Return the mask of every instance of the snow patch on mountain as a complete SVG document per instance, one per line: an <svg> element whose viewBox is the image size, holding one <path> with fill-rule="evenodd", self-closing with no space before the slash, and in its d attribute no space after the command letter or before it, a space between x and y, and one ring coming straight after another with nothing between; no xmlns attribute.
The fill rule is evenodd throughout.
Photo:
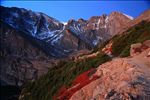
<svg viewBox="0 0 150 100"><path fill-rule="evenodd" d="M105 23L108 23L109 21L109 17L107 16L105 20Z"/></svg>
<svg viewBox="0 0 150 100"><path fill-rule="evenodd" d="M133 20L134 18L133 17L123 13L123 15L124 15L130 19Z"/></svg>
<svg viewBox="0 0 150 100"><path fill-rule="evenodd" d="M67 25L67 22L61 22L65 25Z"/></svg>
<svg viewBox="0 0 150 100"><path fill-rule="evenodd" d="M97 37L94 41L93 39L93 45L96 46L99 42L99 41L103 39L102 37L98 36Z"/></svg>
<svg viewBox="0 0 150 100"><path fill-rule="evenodd" d="M97 28L95 29L99 30L100 25L99 27L100 23L100 20L101 22L100 17L97 24Z"/></svg>
<svg viewBox="0 0 150 100"><path fill-rule="evenodd" d="M57 35L57 37L56 37L50 42L54 45L55 42L56 44L58 40L60 40L63 35L64 34L59 34L61 35Z"/></svg>

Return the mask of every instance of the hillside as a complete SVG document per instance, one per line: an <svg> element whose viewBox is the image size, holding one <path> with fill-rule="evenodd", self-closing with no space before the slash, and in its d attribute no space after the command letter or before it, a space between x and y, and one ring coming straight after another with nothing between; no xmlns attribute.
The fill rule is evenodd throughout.
<svg viewBox="0 0 150 100"><path fill-rule="evenodd" d="M99 53L97 56L96 56L88 58L81 60L64 62L60 63L60 65L55 67L53 70L49 70L48 74L42 77L38 80L27 85L26 88L23 89L22 94L20 98L20 100L24 100L33 99L39 100L46 99L46 100L54 98L57 93L59 94L61 88L65 87L64 90L69 88L72 84L73 80L79 75L84 72L97 67L103 63L107 61L111 60L111 57L101 51L109 42L110 41L115 44L112 45L112 54L116 57L122 56L121 55L121 54L124 56L129 56L129 53L131 44L137 43L139 42L143 42L150 39L150 22L144 21L132 27L128 30L123 33L124 34L117 35L115 36L98 49ZM86 81L89 83L85 83L87 84L91 83L90 82L91 81ZM120 47L120 49L116 48L119 47ZM125 48L129 47L128 48L128 49ZM80 89L82 87L81 85ZM124 51L123 53L121 52Z"/></svg>
<svg viewBox="0 0 150 100"><path fill-rule="evenodd" d="M96 70L96 71L91 77L97 76L98 77L97 79L92 81L90 84L86 85L82 88L73 94L69 100L87 100L91 99L98 100L112 100L116 99L123 100L149 100L150 98L150 85L149 87L150 81L150 72L149 74L150 68L150 54L149 56L150 50L150 46L149 49L144 50L139 54L135 56L128 58L118 58L111 61L103 64L99 66ZM61 100L66 100L64 99L58 99ZM146 45L150 45L150 43Z"/></svg>

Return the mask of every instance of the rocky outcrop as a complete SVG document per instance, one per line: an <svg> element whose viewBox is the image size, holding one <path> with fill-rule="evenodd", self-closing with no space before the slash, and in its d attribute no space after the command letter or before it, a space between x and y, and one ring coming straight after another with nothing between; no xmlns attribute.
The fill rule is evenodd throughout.
<svg viewBox="0 0 150 100"><path fill-rule="evenodd" d="M136 55L136 54L141 52L141 49L140 49L142 45L141 43L135 43L137 44L133 44L131 45L130 54L132 56Z"/></svg>
<svg viewBox="0 0 150 100"><path fill-rule="evenodd" d="M85 55L76 57L74 60L75 61L81 61L89 58L93 58L97 56L99 54L98 50L97 52L90 54Z"/></svg>
<svg viewBox="0 0 150 100"><path fill-rule="evenodd" d="M110 41L102 50L103 52L111 57L112 57L112 44L114 44Z"/></svg>
<svg viewBox="0 0 150 100"><path fill-rule="evenodd" d="M126 100L149 100L150 98L150 85L149 87L150 81L150 73L149 75L150 67L150 60L149 56L150 48L149 46L148 48L143 50L143 51L138 54L133 56L134 57L122 58L117 58L109 62L103 64L98 67L97 70L94 75L98 76L99 78L90 83L79 90L73 94L70 100L112 100L116 99ZM146 45L149 45L148 42L146 42Z"/></svg>
<svg viewBox="0 0 150 100"><path fill-rule="evenodd" d="M134 44L131 45L130 54L132 56L138 55L139 54L145 50L146 49L150 47L150 40L148 40L142 43L138 43Z"/></svg>

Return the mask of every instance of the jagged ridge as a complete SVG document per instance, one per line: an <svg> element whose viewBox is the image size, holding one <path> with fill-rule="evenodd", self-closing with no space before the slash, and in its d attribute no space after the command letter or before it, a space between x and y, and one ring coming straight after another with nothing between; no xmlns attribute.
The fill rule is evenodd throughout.
<svg viewBox="0 0 150 100"><path fill-rule="evenodd" d="M69 54L80 50L87 49L89 50L98 45L96 44L102 43L118 32L120 28L126 24L128 22L132 20L123 14L118 12L114 12L109 15L109 16L105 15L94 17L92 17L88 20L79 19L78 21L73 20L69 20L67 24L65 25L57 20L42 13L36 12L35 12L21 8L12 7L12 8L3 7L1 6L0 8L2 13L1 14L1 21L8 24L9 25L15 29L23 32L23 33L28 35L36 39L43 40L41 41L45 42L45 46L41 47L46 52L51 56L56 57L60 57L60 58L68 56Z"/></svg>

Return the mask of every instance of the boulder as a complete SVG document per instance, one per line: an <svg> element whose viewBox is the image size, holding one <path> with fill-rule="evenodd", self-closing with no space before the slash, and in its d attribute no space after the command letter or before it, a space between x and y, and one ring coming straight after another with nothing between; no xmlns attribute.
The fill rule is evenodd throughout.
<svg viewBox="0 0 150 100"><path fill-rule="evenodd" d="M131 47L130 52L130 56L133 56L140 53L141 52L141 48L142 44L140 43L135 43L137 44L132 44Z"/></svg>

